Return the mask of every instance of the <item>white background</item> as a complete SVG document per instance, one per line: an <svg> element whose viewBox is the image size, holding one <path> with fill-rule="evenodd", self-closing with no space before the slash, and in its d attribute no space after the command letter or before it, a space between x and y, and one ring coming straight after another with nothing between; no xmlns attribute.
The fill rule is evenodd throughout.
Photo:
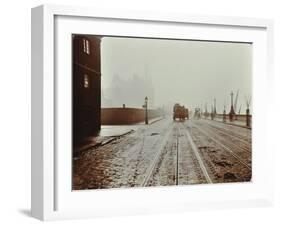
<svg viewBox="0 0 281 226"><path fill-rule="evenodd" d="M52 3L51 1L19 0L2 1L1 8L1 34L0 38L1 64L0 100L1 105L0 118L0 137L1 143L0 176L0 217L0 225L32 225L41 224L41 222L30 217L29 211L30 207L30 93L30 8L43 3ZM280 134L281 121L276 115L281 115L281 81L279 76L281 73L280 67L281 57L281 15L278 0L264 0L260 1L238 0L225 1L221 0L191 1L186 0L180 1L174 0L164 1L148 0L130 1L98 0L79 1L69 0L57 0L53 3L62 4L82 5L124 9L159 11L198 14L239 16L271 18L275 20L275 86L275 97L276 107L269 110L275 118L269 121L276 132ZM274 207L266 208L226 210L202 211L173 214L124 217L88 220L53 222L48 224L61 225L148 225L152 224L159 225L229 225L281 225L281 199L280 195L281 187L281 155L278 151L275 155L275 180L276 202ZM278 145L277 140L273 135L270 139L273 147Z"/></svg>
<svg viewBox="0 0 281 226"><path fill-rule="evenodd" d="M117 215L123 212L128 216L128 212L135 213L168 212L168 210L175 212L182 206L197 210L196 203L201 203L207 208L210 203L227 201L235 203L239 200L248 200L261 199L272 190L266 186L272 186L268 176L272 171L271 166L266 159L271 156L269 151L267 155L263 152L268 149L264 139L253 139L253 182L248 184L238 183L234 185L191 186L179 188L129 189L121 189L102 192L71 192L71 143L71 90L71 56L71 49L69 43L69 39L72 33L84 34L110 34L130 36L143 36L175 38L188 38L198 40L203 40L246 41L253 42L253 62L252 69L254 74L253 91L254 123L253 136L265 138L266 132L266 125L263 108L267 103L265 94L267 81L265 70L266 60L266 34L264 30L257 30L234 27L227 29L220 27L185 25L167 25L143 23L139 21L137 23L100 21L65 17L56 17L56 73L57 91L56 95L57 105L57 164L57 205L58 215L74 218L87 215L89 211L96 216L108 216ZM169 75L163 75L165 79Z"/></svg>

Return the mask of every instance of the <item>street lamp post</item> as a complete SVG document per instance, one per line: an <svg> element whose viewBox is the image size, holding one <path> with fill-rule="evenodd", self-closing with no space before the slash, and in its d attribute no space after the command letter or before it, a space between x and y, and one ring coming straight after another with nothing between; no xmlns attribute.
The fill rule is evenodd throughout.
<svg viewBox="0 0 281 226"><path fill-rule="evenodd" d="M148 124L148 99L149 98L145 97L145 124Z"/></svg>
<svg viewBox="0 0 281 226"><path fill-rule="evenodd" d="M233 105L233 90L230 95L231 95L231 109L229 113L229 120L232 122L234 119L235 113Z"/></svg>
<svg viewBox="0 0 281 226"><path fill-rule="evenodd" d="M214 98L214 118L215 118L217 113L216 110L216 98Z"/></svg>
<svg viewBox="0 0 281 226"><path fill-rule="evenodd" d="M248 97L246 100L247 109L246 110L246 125L247 127L251 127L251 122L250 109L251 97Z"/></svg>
<svg viewBox="0 0 281 226"><path fill-rule="evenodd" d="M248 127L252 126L250 124L250 111L248 107L246 110L246 126Z"/></svg>
<svg viewBox="0 0 281 226"><path fill-rule="evenodd" d="M226 109L225 111L226 108L224 104L223 117L223 121L225 124L226 120Z"/></svg>

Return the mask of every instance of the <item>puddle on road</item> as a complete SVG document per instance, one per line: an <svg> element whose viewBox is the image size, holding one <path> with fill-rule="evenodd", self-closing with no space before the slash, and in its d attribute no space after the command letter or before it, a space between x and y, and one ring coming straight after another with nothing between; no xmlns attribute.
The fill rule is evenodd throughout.
<svg viewBox="0 0 281 226"><path fill-rule="evenodd" d="M158 133L151 133L150 137L151 136L155 136L160 134Z"/></svg>

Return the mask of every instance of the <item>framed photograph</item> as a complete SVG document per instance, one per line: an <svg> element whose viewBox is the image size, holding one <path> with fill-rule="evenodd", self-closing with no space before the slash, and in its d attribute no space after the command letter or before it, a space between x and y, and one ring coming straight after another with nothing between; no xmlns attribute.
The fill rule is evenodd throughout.
<svg viewBox="0 0 281 226"><path fill-rule="evenodd" d="M146 12L128 12L61 6L45 5L32 9L32 216L44 220L182 211L198 209L264 206L272 204L273 196L272 171L273 151L266 139L268 130L267 121L271 104L268 100L272 94L273 77L272 72L273 21L263 19L169 14L158 14Z"/></svg>

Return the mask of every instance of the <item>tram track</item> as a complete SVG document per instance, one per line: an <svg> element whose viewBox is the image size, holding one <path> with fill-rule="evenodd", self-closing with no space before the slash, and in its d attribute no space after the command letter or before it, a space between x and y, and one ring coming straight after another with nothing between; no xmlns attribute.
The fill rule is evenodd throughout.
<svg viewBox="0 0 281 226"><path fill-rule="evenodd" d="M247 142L251 141L251 132L247 131L249 133L247 133L243 135L237 131L237 127L228 124L224 124L220 122L218 122L214 120L212 121L208 120L204 120L204 124L205 123L222 131L224 131L223 132L238 138L243 140ZM243 130L247 130L249 129L245 129ZM240 130L242 129L240 128L239 128Z"/></svg>
<svg viewBox="0 0 281 226"><path fill-rule="evenodd" d="M243 165L250 170L251 170L251 165L250 165L247 163L241 158L233 151L227 146L213 136L208 132L204 130L198 126L194 123L191 122L194 127L196 128L203 134L210 139L219 146L223 149L225 150L232 156L241 164Z"/></svg>
<svg viewBox="0 0 281 226"><path fill-rule="evenodd" d="M225 133L217 132L214 128L210 127L207 125L203 125L203 127L200 123L200 125L207 133L212 134L212 137L219 141L223 144L229 147L230 147L243 155L247 155L251 154L251 150L250 149L251 147L250 142L246 143L240 142L242 141L238 139L234 140L231 139L231 136L229 136Z"/></svg>
<svg viewBox="0 0 281 226"><path fill-rule="evenodd" d="M162 140L159 146L153 159L151 164L150 165L148 169L148 171L145 176L143 182L142 180L141 186L144 187L148 186L149 183L153 175L153 174L158 162L159 162L160 156L163 151L164 147L165 148L167 141L170 136L172 132L172 129L169 129L166 133L162 139Z"/></svg>
<svg viewBox="0 0 281 226"><path fill-rule="evenodd" d="M174 171L174 180L173 184L177 185L193 183L197 180L197 183L213 183L212 178L207 169L205 165L204 161L200 155L199 151L194 142L188 130L181 124L176 124L163 138L161 143L153 160L150 165L150 166L142 183L141 182L141 186L150 186L152 181L158 179L155 179L157 176L161 178L160 172L162 167L162 170L167 170L163 168L165 165L165 160L169 165L174 163L174 170L165 172L168 176ZM184 160L188 162L188 165L192 164L192 172L187 172L182 169ZM183 152L187 152L189 158L184 159ZM168 145L168 142L164 142L171 138L171 134L173 138L169 142L173 145ZM173 159L169 158L170 153L174 155ZM192 174L192 177L185 175L186 174ZM186 142L184 147L182 142Z"/></svg>
<svg viewBox="0 0 281 226"><path fill-rule="evenodd" d="M178 131L176 141L176 163L175 178L175 184L178 185L179 183L179 137L180 131L178 128Z"/></svg>
<svg viewBox="0 0 281 226"><path fill-rule="evenodd" d="M193 153L197 160L199 164L199 166L208 184L209 183L213 183L213 182L210 175L209 174L203 160L202 159L198 149L191 136L190 133L187 128L184 128L185 137L188 141L191 147Z"/></svg>
<svg viewBox="0 0 281 226"><path fill-rule="evenodd" d="M251 141L251 139L247 138L246 137L232 132L228 130L226 130L220 127L216 126L211 123L207 123L209 122L205 123L206 126L215 130L221 135L229 137L234 138L234 140L238 141L243 144L243 145L248 146ZM250 150L245 150L248 151Z"/></svg>
<svg viewBox="0 0 281 226"><path fill-rule="evenodd" d="M210 126L198 125L190 120L188 123L175 123L167 132L164 136L160 138L161 142L157 147L156 153L151 163L141 184L141 186L169 185L176 185L200 183L220 183L223 179L217 175L232 174L232 172L238 172L240 168L247 174L251 172L251 165L247 162L237 153L233 151L239 147L222 142L221 139L216 139L219 135L212 134ZM199 147L205 142L202 136L203 135L217 148L218 152L214 160L214 155L212 151L203 152ZM220 162L226 162L222 158L227 157L228 167L222 165L223 169L219 167ZM244 181L243 177L243 173L236 174L236 179ZM196 140L193 139L195 135Z"/></svg>

